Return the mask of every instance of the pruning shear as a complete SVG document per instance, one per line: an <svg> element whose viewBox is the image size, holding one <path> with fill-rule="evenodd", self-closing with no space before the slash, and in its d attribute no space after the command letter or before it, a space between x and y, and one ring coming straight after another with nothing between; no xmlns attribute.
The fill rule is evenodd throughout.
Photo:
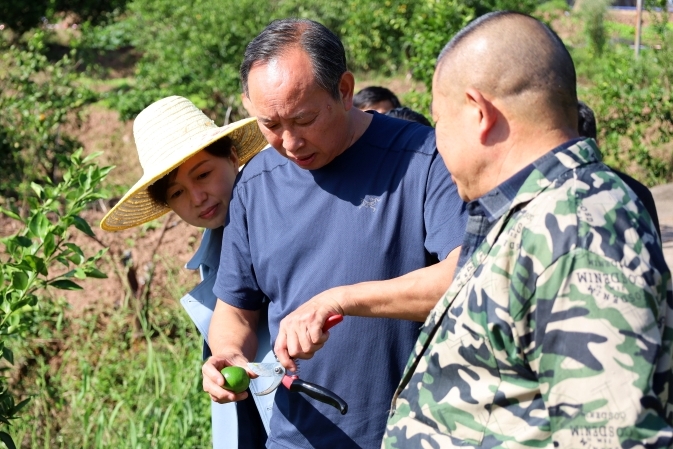
<svg viewBox="0 0 673 449"><path fill-rule="evenodd" d="M291 375L287 374L286 369L278 362L273 363L248 363L248 369L261 377L272 377L273 380L270 386L263 391L254 393L256 395L262 396L270 393L275 390L282 384L289 390L295 392L301 392L319 401L332 406L338 409L342 415L346 415L348 408L347 403L340 397L331 391L321 386L301 380L296 373ZM323 328L323 333L343 320L343 315L332 315L327 319Z"/></svg>

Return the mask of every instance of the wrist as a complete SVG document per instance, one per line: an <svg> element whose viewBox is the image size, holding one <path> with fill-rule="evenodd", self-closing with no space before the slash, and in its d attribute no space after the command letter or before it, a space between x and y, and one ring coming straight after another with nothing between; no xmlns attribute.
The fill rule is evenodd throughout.
<svg viewBox="0 0 673 449"><path fill-rule="evenodd" d="M353 296L351 291L353 286L341 286L334 288L333 303L331 307L335 313L340 315L345 316L352 314L353 306L352 302Z"/></svg>

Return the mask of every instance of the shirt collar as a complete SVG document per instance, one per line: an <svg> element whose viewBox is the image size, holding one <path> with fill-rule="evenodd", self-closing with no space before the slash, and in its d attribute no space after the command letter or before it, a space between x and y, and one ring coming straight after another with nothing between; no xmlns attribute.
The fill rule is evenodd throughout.
<svg viewBox="0 0 673 449"><path fill-rule="evenodd" d="M460 255L455 273L459 272L461 267L470 259L489 233L496 225L497 221L512 209L518 205L531 200L567 172L587 163L599 161L600 159L597 146L593 140L572 139L548 152L537 160L527 166L483 196L467 204L468 219Z"/></svg>
<svg viewBox="0 0 673 449"><path fill-rule="evenodd" d="M559 153L569 149L574 145L583 140L581 137L567 141L552 150L544 156L527 166L499 185L484 195L468 203L467 210L470 215L480 214L484 216L489 223L494 223L511 208L513 202L521 188L534 170L545 166L544 160L552 156L555 161L557 153Z"/></svg>

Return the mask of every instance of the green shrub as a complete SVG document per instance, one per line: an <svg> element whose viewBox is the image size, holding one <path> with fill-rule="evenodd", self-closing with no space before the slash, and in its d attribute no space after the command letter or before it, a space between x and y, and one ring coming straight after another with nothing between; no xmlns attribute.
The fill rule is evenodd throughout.
<svg viewBox="0 0 673 449"><path fill-rule="evenodd" d="M160 2L143 0L135 0L129 4L126 20L130 24L126 29L133 30L132 44L144 53L136 68L135 83L131 91L117 91L109 100L121 113L123 119L131 118L152 102L169 95L181 95L191 99L197 106L204 109L220 122L227 114L227 108L234 107L232 119L242 118L244 112L240 107L240 87L238 72L246 44L269 22L270 14L266 4L251 0L228 2L165 0Z"/></svg>
<svg viewBox="0 0 673 449"><path fill-rule="evenodd" d="M538 0L515 1L511 0L470 1L446 0L348 0L336 3L325 0L250 0L207 2L203 0L184 2L177 0L132 0L127 6L127 11L104 30L92 28L85 30L92 35L84 38L90 45L111 49L116 45L130 43L144 55L136 67L133 86L113 92L107 100L126 119L131 118L150 103L166 95L177 94L190 98L214 118L221 119L230 111L232 120L246 115L240 104L240 87L238 71L247 44L273 19L285 17L301 17L319 21L339 35L344 44L351 69L362 71L375 70L383 74L397 73L401 70L410 70L414 77L429 86L437 54L454 34L472 17L498 9L511 9L524 12L532 12Z"/></svg>
<svg viewBox="0 0 673 449"><path fill-rule="evenodd" d="M430 92L432 85L432 78L438 54L454 35L474 17L474 11L459 0L447 0L443 1L431 0L422 0L415 10L414 15L409 24L405 38L410 49L409 64L412 76L416 79L423 82Z"/></svg>
<svg viewBox="0 0 673 449"><path fill-rule="evenodd" d="M29 375L18 385L33 396L13 425L15 439L26 449L58 448L62 449L83 448L89 449L118 448L206 448L211 445L210 416L210 398L201 390L201 340L191 321L178 304L171 299L163 303L153 303L149 311L149 320L143 320L143 334L138 336L130 325L137 317L127 308L96 307L75 318L71 314L63 317L55 310L46 317L40 333L31 335L16 349L16 363L27 368ZM62 320L63 324L56 327L57 320Z"/></svg>
<svg viewBox="0 0 673 449"><path fill-rule="evenodd" d="M657 52L643 52L637 61L631 48L622 46L606 46L602 58L592 58L577 65L580 76L587 76L586 67L590 68L588 73L592 83L580 90L580 96L594 110L597 120L600 147L607 164L627 172L649 185L670 181L673 174L672 157L662 149L673 137L673 106L670 87L673 76L672 66L667 62L673 59L670 45ZM579 61L585 61L584 56L580 56Z"/></svg>
<svg viewBox="0 0 673 449"><path fill-rule="evenodd" d="M17 32L19 36L30 29L38 27L44 19L54 19L57 14L68 12L76 14L80 19L95 23L106 20L106 13L125 8L126 0L32 0L28 1L6 1L0 2L0 19L4 25Z"/></svg>
<svg viewBox="0 0 673 449"><path fill-rule="evenodd" d="M347 51L348 62L351 69L367 71L375 70L380 74L388 74L398 72L405 64L405 52L406 46L405 35L408 31L409 23L418 1L400 0L388 0L380 2L370 1L350 0L343 3L343 22L335 32L339 34Z"/></svg>
<svg viewBox="0 0 673 449"><path fill-rule="evenodd" d="M105 274L98 270L97 263L105 249L92 256L86 256L80 247L70 241L71 228L75 228L89 235L94 235L89 226L79 215L90 202L105 197L98 187L112 167L100 168L91 162L93 157L81 158L81 151L76 151L69 160L69 166L60 184L54 184L46 177L43 185L31 183L34 195L27 199L29 208L26 215L22 216L16 207L0 208L0 213L21 222L21 231L0 240L4 249L0 266L0 353L7 362L13 363L13 354L8 345L8 339L15 335L19 335L34 324L35 312L40 306L40 301L45 301L43 290L52 288L69 290L82 289L74 280L88 278L106 278ZM23 394L23 401L16 403L13 394L7 389L7 379L0 376L0 422L7 427L28 400ZM6 431L0 431L0 438L9 449L13 447L12 439Z"/></svg>
<svg viewBox="0 0 673 449"><path fill-rule="evenodd" d="M603 53L607 40L607 35L605 21L606 15L611 2L610 0L586 0L581 3L579 12L584 25L584 30L589 46L595 54L600 55Z"/></svg>
<svg viewBox="0 0 673 449"><path fill-rule="evenodd" d="M15 46L8 47L2 56L5 69L0 75L0 83L4 86L0 93L0 140L0 196L18 198L28 193L30 184L46 176L50 181L56 182L70 154L79 146L79 142L65 131L66 125L77 123L84 106L95 101L96 95L90 90L78 84L77 64L74 51L55 63L51 63L45 55L44 32L38 31L30 38L25 49Z"/></svg>

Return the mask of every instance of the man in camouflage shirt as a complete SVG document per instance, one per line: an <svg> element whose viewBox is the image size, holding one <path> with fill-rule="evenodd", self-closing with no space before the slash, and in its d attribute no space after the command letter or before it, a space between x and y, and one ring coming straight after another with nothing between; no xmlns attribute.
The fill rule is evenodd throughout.
<svg viewBox="0 0 673 449"><path fill-rule="evenodd" d="M516 13L494 13L478 19L454 37L440 55L433 83L433 108L439 151L453 176L470 215L457 274L451 287L428 317L396 393L383 442L383 448L661 448L673 447L671 376L671 344L673 329L671 280L652 221L633 192L601 162L595 141L578 139L576 81L572 59L558 37L538 20Z"/></svg>

